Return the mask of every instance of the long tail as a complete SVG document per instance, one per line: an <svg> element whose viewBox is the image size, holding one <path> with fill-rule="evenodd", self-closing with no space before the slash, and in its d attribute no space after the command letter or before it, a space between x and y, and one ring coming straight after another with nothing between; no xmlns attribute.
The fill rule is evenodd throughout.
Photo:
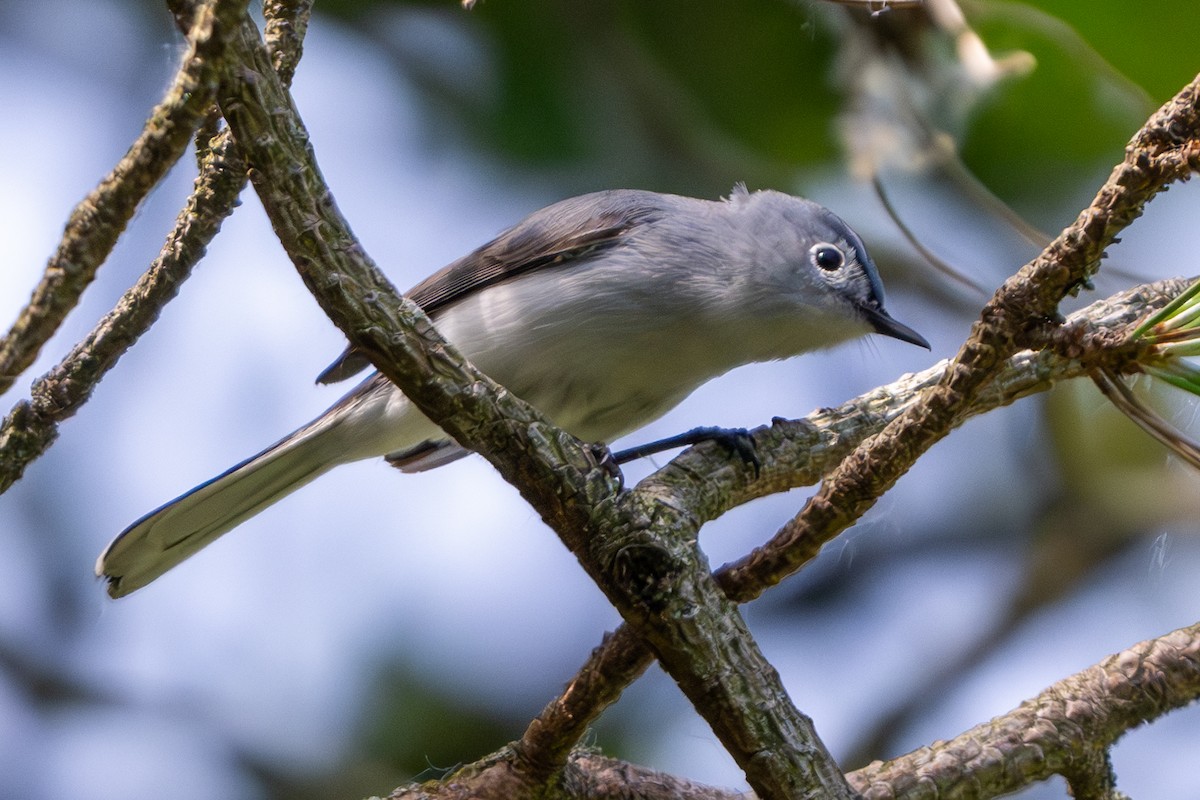
<svg viewBox="0 0 1200 800"><path fill-rule="evenodd" d="M96 565L96 574L108 581L108 594L116 599L146 585L245 520L339 464L349 460L337 423L327 418L321 418L248 459L141 518L119 534L100 556Z"/></svg>

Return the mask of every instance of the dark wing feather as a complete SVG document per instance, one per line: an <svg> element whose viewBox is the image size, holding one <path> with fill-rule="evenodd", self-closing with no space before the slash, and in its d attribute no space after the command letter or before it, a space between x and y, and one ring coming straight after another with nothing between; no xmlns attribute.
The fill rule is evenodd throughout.
<svg viewBox="0 0 1200 800"><path fill-rule="evenodd" d="M628 190L614 190L565 200L535 213L466 256L453 262L414 287L407 295L429 315L468 295L536 269L573 263L619 244L632 227L656 218L662 210L653 193ZM318 383L326 384L347 379L371 365L365 354L351 347L317 377ZM555 231L554 238L546 235L551 223Z"/></svg>
<svg viewBox="0 0 1200 800"><path fill-rule="evenodd" d="M372 365L370 361L361 351L349 345L333 363L319 374L316 380L318 384L326 385L342 381L354 376Z"/></svg>

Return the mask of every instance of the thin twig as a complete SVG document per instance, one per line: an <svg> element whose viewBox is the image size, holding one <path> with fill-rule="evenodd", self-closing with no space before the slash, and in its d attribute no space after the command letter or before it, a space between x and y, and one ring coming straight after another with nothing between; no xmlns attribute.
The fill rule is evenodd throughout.
<svg viewBox="0 0 1200 800"><path fill-rule="evenodd" d="M298 63L303 53L303 43L311 14L313 0L264 0L263 6L265 21L264 38L276 72L284 86L290 86Z"/></svg>
<svg viewBox="0 0 1200 800"><path fill-rule="evenodd" d="M921 241L907 224L893 203L879 174L875 173L871 178L871 183L876 195L885 211L910 245L934 268L948 277L966 287L982 295L986 292L985 287L973 278L947 262L931 250Z"/></svg>

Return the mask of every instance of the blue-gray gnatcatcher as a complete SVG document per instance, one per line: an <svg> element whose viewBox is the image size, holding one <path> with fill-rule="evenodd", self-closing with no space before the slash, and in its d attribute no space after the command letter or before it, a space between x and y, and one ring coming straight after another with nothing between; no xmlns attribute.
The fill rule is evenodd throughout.
<svg viewBox="0 0 1200 800"><path fill-rule="evenodd" d="M859 237L840 219L819 204L773 191L748 192L738 185L727 200L711 201L632 190L603 191L565 200L541 210L416 286L409 295L473 364L583 441L609 442L663 415L706 381L740 365L789 357L873 331L928 348L922 336L886 314L880 278ZM437 467L466 453L376 372L316 419L261 452L135 522L109 545L95 566L114 598L137 590L267 506L339 464L381 455L406 472ZM370 364L349 350L319 378L323 383L346 378Z"/></svg>

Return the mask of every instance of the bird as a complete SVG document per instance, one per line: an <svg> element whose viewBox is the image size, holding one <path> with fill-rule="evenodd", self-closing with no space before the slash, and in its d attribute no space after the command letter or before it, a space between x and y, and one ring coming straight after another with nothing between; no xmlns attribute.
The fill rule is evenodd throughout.
<svg viewBox="0 0 1200 800"><path fill-rule="evenodd" d="M749 191L740 183L724 198L709 200L631 189L604 190L566 199L543 208L418 284L407 295L474 365L582 441L608 443L664 415L704 383L740 365L788 358L873 332L929 349L927 340L886 313L880 276L860 237L841 218L815 202L773 190ZM406 473L434 468L469 454L376 371L315 419L252 456L135 521L106 546L95 567L113 599L143 587L263 509L340 464L381 456ZM320 384L346 380L371 366L366 356L350 347L317 378Z"/></svg>

